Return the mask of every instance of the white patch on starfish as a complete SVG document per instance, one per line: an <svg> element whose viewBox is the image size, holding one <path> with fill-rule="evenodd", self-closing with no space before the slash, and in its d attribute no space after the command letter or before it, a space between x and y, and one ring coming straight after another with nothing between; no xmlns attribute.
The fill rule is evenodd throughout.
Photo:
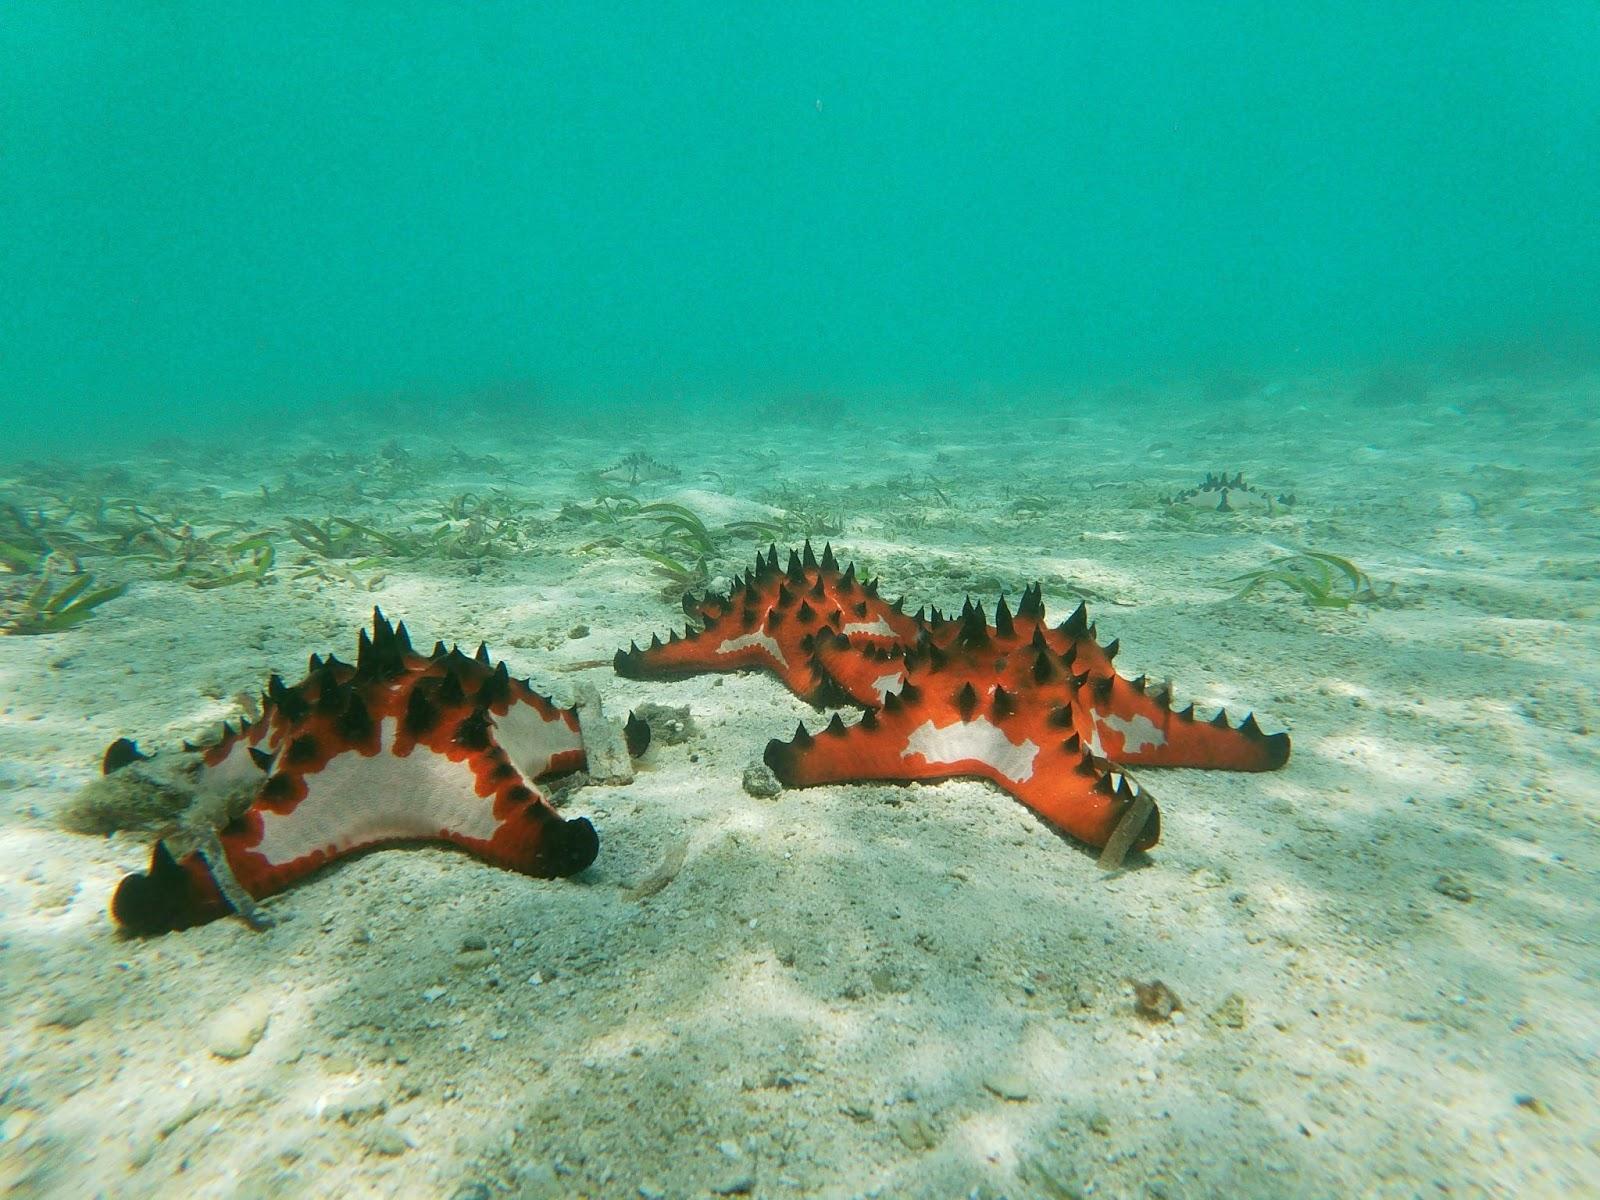
<svg viewBox="0 0 1600 1200"><path fill-rule="evenodd" d="M869 635L894 638L895 632L885 619L880 615L871 622L856 622L843 624L841 632L846 636L859 635Z"/></svg>
<svg viewBox="0 0 1600 1200"><path fill-rule="evenodd" d="M904 685L904 675L899 672L879 676L870 686L877 692L880 704L889 693L899 694Z"/></svg>
<svg viewBox="0 0 1600 1200"><path fill-rule="evenodd" d="M209 789L226 789L247 783L258 783L264 778L262 769L248 752L252 744L246 737L237 737L231 744L225 756L215 765L202 765L197 775L200 785Z"/></svg>
<svg viewBox="0 0 1600 1200"><path fill-rule="evenodd" d="M1039 748L1030 738L1017 745L986 718L979 717L967 722L957 722L939 729L929 720L912 732L902 753L904 759L918 753L930 764L953 764L965 761L978 761L986 764L1011 781L1021 783L1031 778Z"/></svg>
<svg viewBox="0 0 1600 1200"><path fill-rule="evenodd" d="M1113 715L1096 716L1096 732L1094 753L1106 757L1098 747L1100 727L1105 727L1121 735L1123 742L1122 753L1137 753L1148 747L1159 747L1166 744L1167 739L1163 731L1145 716L1137 714L1130 718L1123 718Z"/></svg>
<svg viewBox="0 0 1600 1200"><path fill-rule="evenodd" d="M717 648L717 654L734 654L753 645L763 649L778 663L785 668L789 665L781 647L770 635L760 631L755 631L722 642Z"/></svg>
<svg viewBox="0 0 1600 1200"><path fill-rule="evenodd" d="M505 715L493 719L498 743L504 749L513 765L530 778L536 778L547 770L554 757L562 752L583 749L581 735L572 729L559 716L548 720L531 704L519 702L513 704Z"/></svg>
<svg viewBox="0 0 1600 1200"><path fill-rule="evenodd" d="M380 723L380 752L371 758L351 749L334 756L322 770L305 777L307 796L288 814L261 809L262 836L252 849L276 867L321 850L331 857L351 848L388 839L437 838L445 830L471 839L490 840L498 829L490 799L477 794L475 776L466 764L453 762L421 746L403 758L392 753L396 721L390 717Z"/></svg>

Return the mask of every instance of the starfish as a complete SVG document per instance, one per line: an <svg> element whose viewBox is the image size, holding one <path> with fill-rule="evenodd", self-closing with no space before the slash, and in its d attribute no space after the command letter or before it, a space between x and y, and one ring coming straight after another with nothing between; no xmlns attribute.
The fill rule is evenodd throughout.
<svg viewBox="0 0 1600 1200"><path fill-rule="evenodd" d="M863 780L930 781L969 775L992 780L1058 829L1092 846L1147 849L1159 839L1159 810L1125 767L1146 766L1262 771L1281 767L1289 755L1288 734L1264 734L1252 715L1233 726L1224 709L1208 722L1196 718L1193 707L1172 709L1168 691L1120 676L1111 665L1119 645L1101 645L1083 605L1057 626L1047 624L1040 585L1026 588L1014 614L1001 597L990 626L983 607L967 601L959 617L903 613L903 601L885 605L873 584L855 584L853 567L840 572L830 546L817 561L808 545L780 572L775 547L728 596L685 602L686 611L708 623L698 632L617 653L616 670L635 677L676 677L702 671L765 667L812 704L851 703L866 709L857 725L846 726L838 714L815 736L802 723L791 740L769 742L764 761L790 787Z"/></svg>
<svg viewBox="0 0 1600 1200"><path fill-rule="evenodd" d="M473 658L438 642L430 656L413 652L404 623L394 626L375 608L371 636L362 630L355 665L312 654L306 678L290 687L275 673L266 684L260 720L224 729L215 745L184 748L198 754L197 794L237 794L249 804L212 841L210 860L200 851L175 859L163 841L155 845L149 871L124 878L111 903L116 922L133 933L153 933L200 924L280 891L336 859L384 843L444 840L496 866L538 877L564 877L585 869L595 858L599 839L587 818L562 819L539 786L539 781L583 768L587 758L575 710L559 708L479 647ZM143 756L123 738L108 750L104 765L108 774ZM635 755L648 744L648 725L630 716L626 736Z"/></svg>
<svg viewBox="0 0 1600 1200"><path fill-rule="evenodd" d="M967 600L959 619L934 618L924 626L925 646L933 654L1001 652L1021 641L1059 656L1073 681L1074 730L1094 755L1127 766L1182 767L1253 772L1277 769L1288 759L1288 734L1265 735L1251 714L1233 727L1224 708L1208 721L1195 718L1193 705L1174 711L1167 687L1152 688L1144 675L1130 680L1117 673L1112 664L1121 645L1114 641L1102 647L1083 603L1057 627L1047 624L1040 584L1025 589L1013 616L1003 596L996 605L994 626L987 625L982 607Z"/></svg>
<svg viewBox="0 0 1600 1200"><path fill-rule="evenodd" d="M1275 769L1288 759L1289 736L1264 734L1252 715L1234 727L1223 710L1211 721L1196 720L1192 707L1174 711L1165 692L1120 677L1110 665L1117 646L1100 647L1082 605L1058 627L1046 625L1040 588L1026 590L1014 616L1001 598L990 626L981 605L967 604L960 619L932 623L902 658L903 678L856 725L846 727L838 715L815 737L801 725L790 742L770 741L764 759L781 781L793 787L859 780L928 781L971 775L992 780L1057 829L1091 846L1107 846L1127 819L1138 822L1124 834L1133 849L1147 849L1159 839L1160 812L1125 766L1183 766L1252 771Z"/></svg>
<svg viewBox="0 0 1600 1200"><path fill-rule="evenodd" d="M775 544L765 557L758 551L755 566L745 577L736 577L727 596L684 597L685 613L703 625L681 637L673 630L665 643L656 635L642 651L635 642L613 659L616 673L631 678L680 678L711 671L766 669L776 674L793 693L817 707L845 703L863 706L879 703L902 673L898 660L921 631L919 619L905 614L903 599L888 604L879 596L877 581L858 581L853 564L841 571L829 544L818 561L808 540L801 555L791 551L786 569L780 568Z"/></svg>
<svg viewBox="0 0 1600 1200"><path fill-rule="evenodd" d="M1185 506L1224 513L1259 510L1274 516L1281 508L1294 506L1295 496L1288 494L1274 495L1263 489L1247 484L1240 472L1230 478L1225 472L1207 474L1201 483L1165 498L1165 503L1172 506Z"/></svg>

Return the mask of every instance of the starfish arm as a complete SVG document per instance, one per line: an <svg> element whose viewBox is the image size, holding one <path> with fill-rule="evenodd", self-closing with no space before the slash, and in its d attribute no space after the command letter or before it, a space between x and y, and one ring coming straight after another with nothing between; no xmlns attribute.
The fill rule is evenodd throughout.
<svg viewBox="0 0 1600 1200"><path fill-rule="evenodd" d="M134 934L155 934L187 928L225 916L232 910L200 855L192 853L177 861L159 840L153 848L150 867L146 872L130 874L121 880L113 896L111 907L112 915L120 928Z"/></svg>
<svg viewBox="0 0 1600 1200"><path fill-rule="evenodd" d="M268 778L256 803L222 833L219 840L236 881L252 897L259 900L285 890L334 861L379 846L416 842L446 842L492 865L538 877L570 876L593 862L599 843L588 819L562 820L537 788L526 783L499 748L445 757L419 748L403 758L384 751L370 759L353 750L339 754L310 773L278 773ZM173 863L164 846L157 845L149 872L125 878L112 905L118 923L134 932L153 933L200 924L232 911L199 854Z"/></svg>
<svg viewBox="0 0 1600 1200"><path fill-rule="evenodd" d="M861 780L932 781L958 777L980 777L994 782L1057 829L1091 846L1104 846L1125 809L1139 794L1139 786L1129 777L1083 751L1077 736L1049 736L1041 743L1025 733L1031 725L1044 731L1044 721L1007 720L998 724L981 715L966 719L930 715L923 705L892 703L882 711L869 710L860 723L846 727L838 718L814 737L801 728L790 742L774 740L767 747L764 759L781 781L793 787ZM1159 815L1154 810L1134 844L1143 850L1159 838Z"/></svg>
<svg viewBox="0 0 1600 1200"><path fill-rule="evenodd" d="M614 667L620 676L639 679L678 679L704 673L764 669L781 675L788 665L777 642L755 628L748 631L730 630L726 623L682 636L673 633L666 642L654 636L650 645L641 649L636 644L615 654Z"/></svg>
<svg viewBox="0 0 1600 1200"><path fill-rule="evenodd" d="M828 546L819 562L808 541L801 554L791 551L787 568L779 566L776 546L761 556L746 576L736 578L727 596L685 597L685 613L705 626L680 636L673 632L665 643L657 636L642 650L635 644L615 654L614 667L620 675L633 678L680 678L708 671L767 670L777 675L794 694L817 706L844 702L878 704L882 693L871 686L877 676L858 678L853 654L887 653L915 639L920 626L904 613L901 602L888 603L878 595L876 583L857 580L853 564L841 571ZM818 652L826 644L844 676L837 679Z"/></svg>
<svg viewBox="0 0 1600 1200"><path fill-rule="evenodd" d="M1058 767L1015 785L1002 782L1002 786L1048 823L1092 847L1105 847L1126 811L1144 791L1139 782L1102 759L1081 753L1073 763L1071 752L1066 752L1067 760ZM1160 808L1152 807L1130 847L1142 851L1152 848L1160 838Z"/></svg>
<svg viewBox="0 0 1600 1200"><path fill-rule="evenodd" d="M493 865L539 877L567 876L590 865L598 844L588 820L563 821L539 790L512 767L503 750L492 747L468 753L438 754L420 748L403 757L385 750L370 758L352 750L336 756L312 775L274 774L263 787L263 799L223 832L221 840L235 877L257 899L281 891L333 861L377 846L413 842L448 842Z"/></svg>
<svg viewBox="0 0 1600 1200"><path fill-rule="evenodd" d="M801 648L793 639L781 636L770 621L745 623L736 619L727 619L682 636L673 633L665 643L653 636L650 646L617 651L612 664L620 676L638 679L679 679L705 673L765 670L777 676L794 694L809 701L820 694L825 682L818 676L809 648Z"/></svg>
<svg viewBox="0 0 1600 1200"><path fill-rule="evenodd" d="M1093 752L1118 763L1133 766L1182 767L1244 771L1267 771L1284 766L1290 754L1288 733L1265 734L1251 715L1233 727L1223 711L1210 721L1195 720L1192 706L1174 711L1166 690L1150 691L1143 676L1131 681L1118 674L1112 664L1119 643L1102 646L1082 604L1058 627L1041 626L1042 637L1071 664L1071 671L1080 679L1074 713L1076 730Z"/></svg>
<svg viewBox="0 0 1600 1200"><path fill-rule="evenodd" d="M1075 724L1081 737L1094 751L1115 762L1131 766L1182 767L1253 772L1282 768L1290 754L1290 740L1287 733L1265 734L1251 715L1235 726L1228 722L1225 709L1209 722L1194 718L1192 705L1182 710L1172 710L1165 694L1147 692L1143 678L1131 682L1112 672L1087 679L1081 686Z"/></svg>

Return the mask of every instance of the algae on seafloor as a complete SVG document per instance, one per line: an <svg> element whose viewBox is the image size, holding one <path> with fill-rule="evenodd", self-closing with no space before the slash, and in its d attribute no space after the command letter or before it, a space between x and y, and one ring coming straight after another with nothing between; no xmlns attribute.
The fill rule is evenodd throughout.
<svg viewBox="0 0 1600 1200"><path fill-rule="evenodd" d="M1244 584L1231 598L1241 599L1270 584L1278 584L1302 595L1310 606L1322 608L1347 608L1354 604L1384 603L1392 599L1395 589L1392 583L1381 588L1359 567L1347 558L1326 552L1306 550L1277 558L1256 570L1233 577L1225 582Z"/></svg>
<svg viewBox="0 0 1600 1200"><path fill-rule="evenodd" d="M99 606L123 594L127 586L121 583L95 588L93 574L85 573L74 576L64 585L56 588L48 572L32 586L8 596L0 595L0 633L11 635L39 635L63 631L86 621Z"/></svg>
<svg viewBox="0 0 1600 1200"><path fill-rule="evenodd" d="M431 559L467 560L503 557L528 547L529 521L505 510L504 506L469 505L459 495L442 509L443 523L431 528L382 529L373 524L337 516L318 522L298 517L285 518L286 533L313 555L329 560L376 559L426 560ZM469 511L468 516L451 515Z"/></svg>
<svg viewBox="0 0 1600 1200"><path fill-rule="evenodd" d="M568 503L557 519L571 523L589 523L601 526L605 533L577 547L579 554L602 549L622 549L647 560L656 574L665 580L661 594L671 601L686 592L704 589L711 580L711 563L751 540L768 540L784 533L784 523L774 520L738 520L712 530L694 509L672 501L642 503L625 494L604 490L589 504Z"/></svg>

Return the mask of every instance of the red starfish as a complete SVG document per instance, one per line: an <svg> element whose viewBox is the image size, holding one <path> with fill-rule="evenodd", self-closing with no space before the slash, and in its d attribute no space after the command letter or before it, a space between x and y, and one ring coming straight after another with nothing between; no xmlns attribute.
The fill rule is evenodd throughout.
<svg viewBox="0 0 1600 1200"><path fill-rule="evenodd" d="M1024 591L1013 617L1003 597L996 605L994 626L986 625L982 608L967 602L959 619L933 619L927 626L929 644L944 651L982 645L986 635L999 646L1042 639L1044 646L1061 657L1077 684L1073 727L1092 754L1124 766L1186 767L1254 772L1280 768L1288 758L1289 742L1286 734L1265 735L1250 714L1237 727L1230 725L1225 709L1208 721L1195 720L1193 705L1173 711L1166 689L1151 690L1144 675L1130 681L1117 673L1112 665L1120 643L1101 646L1082 602L1068 619L1053 627L1046 622L1041 587L1036 584Z"/></svg>
<svg viewBox="0 0 1600 1200"><path fill-rule="evenodd" d="M791 742L770 741L764 759L781 781L792 786L875 779L899 781L975 776L992 780L1058 829L1092 846L1105 846L1141 796L1141 787L1122 768L1127 765L1188 766L1255 771L1281 767L1290 752L1287 734L1264 735L1252 716L1234 728L1222 712L1210 723L1195 720L1192 707L1173 711L1165 695L1119 677L1110 665L1116 646L1100 648L1082 606L1058 628L1045 625L1039 588L1028 589L1014 618L1002 598L990 627L981 606L967 605L960 620L931 622L923 639L903 656L904 680L849 728L837 716L815 737L800 726ZM1136 828L1125 832L1134 849L1147 849L1159 839L1159 811L1146 799Z"/></svg>
<svg viewBox="0 0 1600 1200"><path fill-rule="evenodd" d="M1138 820L1120 839L1146 849L1159 837L1159 814L1123 766L1182 766L1262 772L1282 766L1289 754L1288 734L1265 735L1251 715L1233 727L1223 711L1210 721L1195 720L1192 707L1172 710L1167 693L1119 676L1111 665L1118 644L1100 647L1083 605L1057 627L1046 624L1040 585L1025 590L1014 616L1001 598L991 627L981 606L966 603L959 619L904 615L902 602L885 605L873 584L855 584L853 567L840 574L829 546L818 563L808 545L780 572L775 546L728 598L714 597L684 607L707 621L705 630L617 653L618 673L636 677L679 677L705 670L772 669L799 696L816 704L850 702L867 708L859 724L847 728L838 715L815 737L801 725L791 742L771 741L764 757L781 781L792 786L863 780L934 780L971 775L993 780L1057 828L1091 845L1104 846L1126 819Z"/></svg>
<svg viewBox="0 0 1600 1200"><path fill-rule="evenodd" d="M251 900L274 894L337 858L380 844L420 840L448 841L497 866L544 878L574 874L593 862L599 841L588 819L564 820L549 803L536 781L584 767L585 753L576 716L510 676L504 661L492 666L486 646L473 659L439 643L428 657L413 652L403 623L394 628L375 608L372 636L362 631L356 665L312 655L306 679L291 688L272 675L263 698L261 719L235 730L225 725L221 741L203 751L196 782L199 791L243 791L249 806L219 834L227 872ZM177 860L158 842L148 873L126 876L116 891L111 910L118 923L133 932L150 933L196 925L233 911L226 891L199 852ZM121 740L107 754L108 773L140 755ZM648 739L648 726L630 717L629 740L637 754Z"/></svg>
<svg viewBox="0 0 1600 1200"><path fill-rule="evenodd" d="M876 704L901 673L898 659L920 633L919 620L904 614L903 601L885 602L878 594L877 581L858 582L853 563L841 572L829 545L818 562L808 540L801 555L791 550L787 569L780 569L775 544L765 558L758 552L755 566L745 578L735 577L728 596L685 597L685 612L704 626L681 637L674 630L665 643L655 636L643 651L635 644L615 655L614 670L628 678L680 678L711 671L732 671L761 668L772 671L798 696L819 707L838 703Z"/></svg>

